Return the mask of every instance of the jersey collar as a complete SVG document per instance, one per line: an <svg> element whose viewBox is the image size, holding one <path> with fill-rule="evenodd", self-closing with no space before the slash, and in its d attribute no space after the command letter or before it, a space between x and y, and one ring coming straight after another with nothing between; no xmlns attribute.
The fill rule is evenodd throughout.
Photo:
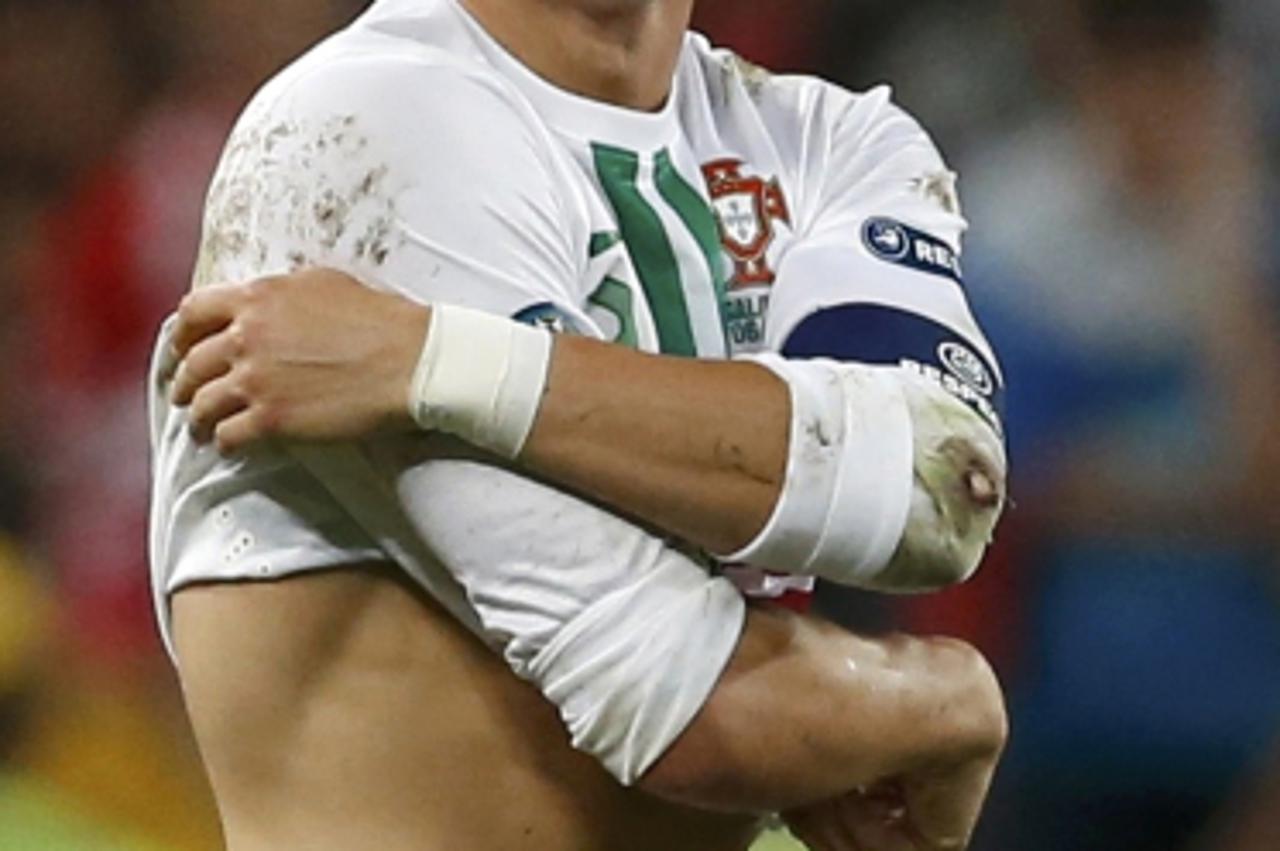
<svg viewBox="0 0 1280 851"><path fill-rule="evenodd" d="M663 108L656 112L634 110L580 96L557 86L542 78L497 42L457 0L448 1L464 21L484 58L529 100L537 113L556 131L584 140L639 150L650 150L669 145L679 133L678 105L681 85L679 68L673 77L672 90Z"/></svg>

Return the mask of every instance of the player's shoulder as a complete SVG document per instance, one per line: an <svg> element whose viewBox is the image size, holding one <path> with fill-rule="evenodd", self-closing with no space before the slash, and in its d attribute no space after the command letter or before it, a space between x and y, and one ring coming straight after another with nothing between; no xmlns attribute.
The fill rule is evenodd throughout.
<svg viewBox="0 0 1280 851"><path fill-rule="evenodd" d="M392 229L430 222L438 233L442 214L479 232L477 220L497 214L526 225L538 213L559 222L567 189L556 152L548 145L545 129L501 79L447 40L367 24L361 21L310 50L278 74L255 95L232 130L211 183L206 203L206 232L215 244L201 255L211 258L246 255L264 245L254 273L264 267L268 249L289 246L288 266L298 265L293 256L372 260L381 267ZM215 277L211 262L199 272L201 279L229 278L225 271ZM260 233L275 234L272 240L257 239Z"/></svg>
<svg viewBox="0 0 1280 851"><path fill-rule="evenodd" d="M686 61L696 69L698 96L702 98L714 122L726 124L738 123L741 111L751 111L782 155L811 153L815 142L825 148L834 146L847 156L854 149L887 149L916 146L937 154L931 137L918 120L895 102L890 85L879 85L860 92L810 74L775 73L753 63L729 49L714 46L703 36L692 33L686 41Z"/></svg>
<svg viewBox="0 0 1280 851"><path fill-rule="evenodd" d="M514 88L490 66L470 54L458 37L428 29L421 32L382 18L361 19L317 45L282 70L257 93L244 112L242 122L260 124L268 118L282 126L311 119L334 120L354 130L363 123L381 135L402 133L421 142L424 129L447 134L464 130L481 136L486 130L505 134L536 122Z"/></svg>
<svg viewBox="0 0 1280 851"><path fill-rule="evenodd" d="M450 203L466 200L466 181L484 179L488 184L542 191L559 171L542 122L506 80L467 50L465 35L421 21L367 16L319 44L278 73L250 101L228 138L215 183L252 178L256 185L279 188L340 179L344 197L361 194L366 179L399 193L427 185L456 187ZM375 12L396 4L376 3ZM424 4L424 8L442 8L441 4Z"/></svg>

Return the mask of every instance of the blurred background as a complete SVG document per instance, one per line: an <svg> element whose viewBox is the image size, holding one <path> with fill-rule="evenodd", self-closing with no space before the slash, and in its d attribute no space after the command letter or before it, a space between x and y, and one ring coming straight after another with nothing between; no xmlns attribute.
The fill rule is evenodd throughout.
<svg viewBox="0 0 1280 851"><path fill-rule="evenodd" d="M697 26L771 69L816 72L856 88L891 81L901 102L930 128L958 172L972 230L965 253L971 298L1005 361L1016 506L1003 526L994 557L970 587L910 602L823 592L822 608L854 626L959 634L989 653L1008 685L1013 738L978 844L979 851L1277 851L1280 847L1280 218L1280 0L700 0ZM155 636L145 565L146 459L142 375L154 328L188 284L204 187L233 117L259 83L318 37L346 22L366 4L350 0L0 0L0 639L0 849L214 851L218 829L181 710L176 680Z"/></svg>

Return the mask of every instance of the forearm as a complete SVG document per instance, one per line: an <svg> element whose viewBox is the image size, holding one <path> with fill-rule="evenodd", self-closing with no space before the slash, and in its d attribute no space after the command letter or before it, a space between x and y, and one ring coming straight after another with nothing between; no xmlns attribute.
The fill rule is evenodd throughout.
<svg viewBox="0 0 1280 851"><path fill-rule="evenodd" d="M905 367L762 355L746 363L706 362L650 355L594 341L567 339L472 310L436 305L412 382L409 407L421 428L446 431L514 460L563 486L574 488L691 543L752 566L815 575L853 586L878 581L899 591L932 589L963 579L976 568L1003 502L1004 453L993 428L936 377Z"/></svg>
<svg viewBox="0 0 1280 851"><path fill-rule="evenodd" d="M763 356L756 362L712 362L652 355L596 341L549 333L485 313L448 306L424 306L365 288L340 273L314 270L292 277L199 291L183 302L174 348L182 363L174 380L174 403L190 406L194 431L230 453L266 437L306 440L347 440L392 423L448 433L520 463L528 470L694 545L764 568L819 576L845 584L920 591L962 580L976 567L1003 504L1004 453L992 429L938 381L904 368Z"/></svg>
<svg viewBox="0 0 1280 851"><path fill-rule="evenodd" d="M387 458L412 465L379 487L366 487L344 462L331 467L332 451L294 447L337 500L377 528L429 540L432 556L464 587L481 623L503 636L515 627L504 658L558 704L579 745L610 767L647 764L639 752L653 753L658 766L642 776L642 788L683 804L740 812L776 810L806 804L886 779L918 778L920 824L957 823L956 811L975 817L986 787L952 780L977 763L989 774L1003 739L1003 710L998 685L978 653L947 639L863 638L818 620L766 608L753 611L739 636L735 620L724 620L705 591L718 583L681 554L595 506L488 464L455 461L455 447L438 441L407 441L385 452L353 456L380 469ZM718 685L674 744L654 750L677 728L664 718L688 687L697 692L699 660L717 656L710 634L731 634L736 640L727 669L714 665ZM610 730L584 731L578 712L598 709L599 722ZM397 538L392 553L404 547L414 576L414 542ZM590 660L595 682L584 681L573 659ZM622 629L628 615L643 611L638 634ZM397 529L392 499L400 504L410 527ZM589 622L610 630L609 636L594 636L580 627ZM678 671L678 681L650 690L643 683L669 678ZM690 621L668 620L674 611L692 607ZM656 606L638 591L652 587L663 600ZM575 678L587 692L565 691L565 683ZM645 677L631 663L645 657ZM666 641L672 645L656 655L651 648ZM707 624L687 633L679 624Z"/></svg>
<svg viewBox="0 0 1280 851"><path fill-rule="evenodd" d="M786 572L803 572L870 589L901 592L936 589L966 578L980 559L1004 500L1004 459L1000 442L984 421L932 381L900 370L812 361L713 362L651 356L579 338L560 338L550 359L548 386L519 460L528 468L718 554L736 553L743 562Z"/></svg>
<svg viewBox="0 0 1280 851"><path fill-rule="evenodd" d="M963 848L972 836L983 810L1000 754L998 750L991 754L931 770L924 770L905 778L902 783L904 799L913 831L937 848Z"/></svg>
<svg viewBox="0 0 1280 851"><path fill-rule="evenodd" d="M668 753L645 780L648 789L707 807L734 810L747 806L777 810L809 805L885 781L899 782L937 831L975 817L1007 731L1001 688L982 657L970 647L951 640L897 636L881 639L858 637L828 623L765 608L753 612L736 655L696 724Z"/></svg>
<svg viewBox="0 0 1280 851"><path fill-rule="evenodd" d="M715 552L732 552L744 546L762 529L776 503L786 471L790 404L787 386L767 369L746 362L715 362L652 356L582 338L557 338L546 392L519 461L531 471L625 510L656 527Z"/></svg>

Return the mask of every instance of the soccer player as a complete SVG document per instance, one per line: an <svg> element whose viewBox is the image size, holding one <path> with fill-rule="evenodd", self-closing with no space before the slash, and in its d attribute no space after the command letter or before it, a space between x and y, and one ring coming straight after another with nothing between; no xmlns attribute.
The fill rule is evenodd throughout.
<svg viewBox="0 0 1280 851"><path fill-rule="evenodd" d="M743 848L754 830L751 814L781 809L816 848L954 848L968 841L1004 738L1000 692L980 655L955 641L859 638L811 618L753 606L698 555L874 588L915 591L962 579L975 568L1004 498L995 359L966 308L957 258L962 227L951 176L924 133L879 91L856 97L815 80L772 78L686 32L690 0L380 0L363 18L285 71L254 99L232 137L210 193L195 290L163 333L152 377L155 477L152 541L156 600L233 848ZM205 285L309 267L328 267L235 288ZM555 706L572 740L623 785L568 748L543 696ZM530 690L457 626L481 636Z"/></svg>

